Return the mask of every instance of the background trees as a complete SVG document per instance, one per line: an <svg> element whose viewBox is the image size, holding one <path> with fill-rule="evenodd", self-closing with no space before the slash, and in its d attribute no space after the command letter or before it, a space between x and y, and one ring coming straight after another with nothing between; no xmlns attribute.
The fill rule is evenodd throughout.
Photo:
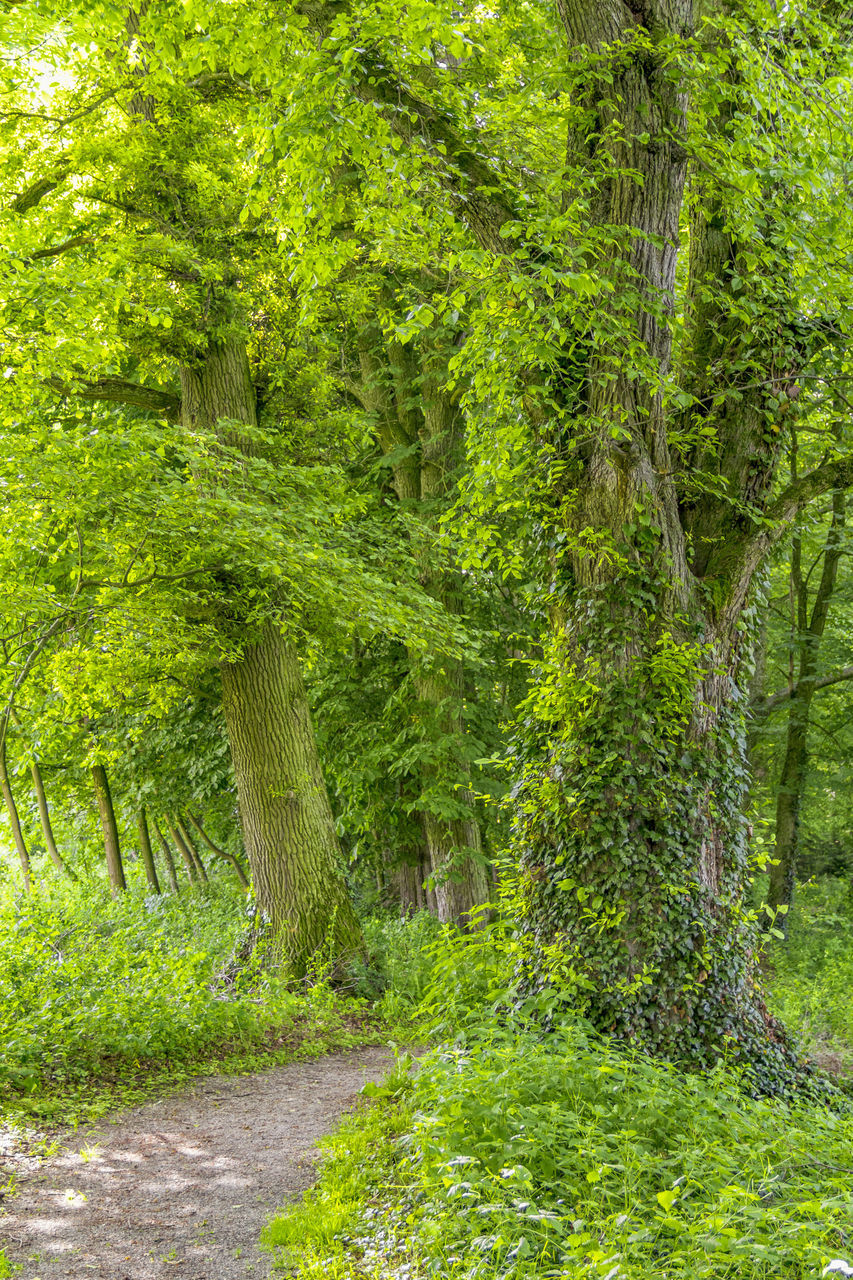
<svg viewBox="0 0 853 1280"><path fill-rule="evenodd" d="M28 78L9 72L6 492L26 545L9 563L7 685L11 707L29 686L95 722L81 763L119 778L143 848L142 811L200 879L203 832L234 858L240 851L225 816L236 788L256 900L299 972L322 945L343 957L359 945L338 843L372 858L380 885L462 924L490 895L486 795L502 788L494 757L510 758L513 877L531 987L553 981L599 1025L667 1054L711 1063L729 1042L773 1082L786 1057L757 992L748 894L749 833L745 719L761 578L793 526L800 662L776 827L782 857L772 896L789 872L808 711L843 550L843 493L853 476L844 414L850 271L843 253L849 139L836 106L850 69L846 26L834 9L566 3L481 10L303 2L270 16L252 3L174 8L165 2L139 10L78 10L12 13L10 47L44 48ZM225 725L233 767L207 792L164 781L148 744L179 708L205 703L209 724ZM129 723L109 680L139 691L138 778L101 750L110 715ZM801 554L809 503L832 505L815 608L809 609Z"/></svg>

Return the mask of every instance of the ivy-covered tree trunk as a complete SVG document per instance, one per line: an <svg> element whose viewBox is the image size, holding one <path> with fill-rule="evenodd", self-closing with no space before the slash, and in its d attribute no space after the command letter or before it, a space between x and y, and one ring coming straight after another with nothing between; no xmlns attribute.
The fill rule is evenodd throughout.
<svg viewBox="0 0 853 1280"><path fill-rule="evenodd" d="M236 776L245 847L250 860L255 897L262 920L268 922L282 952L297 975L303 974L316 952L339 964L359 950L361 935L340 867L340 852L328 796L317 753L309 707L297 655L274 623L269 623L257 641L244 646L241 659L222 666L223 703Z"/></svg>
<svg viewBox="0 0 853 1280"><path fill-rule="evenodd" d="M104 765L94 764L91 771L95 793L103 834L106 862L111 890L113 896L127 888L121 854L117 824L107 775Z"/></svg>
<svg viewBox="0 0 853 1280"><path fill-rule="evenodd" d="M437 547L438 520L452 487L452 474L460 459L462 426L459 408L442 388L448 372L434 356L417 360L411 349L393 341L386 342L377 327L368 324L360 333L361 395L365 407L373 414L380 445L391 458L395 490L402 505L420 516L423 525L412 534L422 587L453 615L465 612L459 573L444 562ZM411 646L409 660L423 728L424 756L419 769L422 819L429 860L430 888L439 920L465 926L477 908L489 900L489 880L470 782L470 766L465 757L466 731L464 720L465 674L462 660L446 653L423 652Z"/></svg>
<svg viewBox="0 0 853 1280"><path fill-rule="evenodd" d="M628 5L561 0L559 8L573 61L584 67L586 117L569 134L569 170L594 176L590 230L607 232L595 269L610 290L601 290L580 378L569 369L562 396L578 396L575 429L582 444L568 456L550 530L557 583L542 682L530 697L519 738L518 837L536 974L561 980L599 1027L673 1058L708 1065L727 1052L752 1065L768 1090L790 1078L791 1056L762 1002L754 966L755 927L744 908L748 857L744 716L750 652L747 604L752 578L771 541L755 514L767 511L777 452L772 392L760 370L774 336L783 349L786 333L776 314L766 327L756 298L754 332L728 304L741 250L719 215L719 192L698 184L691 233L690 303L682 377L713 444L686 463L722 474L726 497L710 486L676 488L685 461L673 446L680 413L662 398L671 358L670 326L687 166L685 88L662 49L692 32L691 0ZM709 391L721 366L745 386L719 400Z"/></svg>

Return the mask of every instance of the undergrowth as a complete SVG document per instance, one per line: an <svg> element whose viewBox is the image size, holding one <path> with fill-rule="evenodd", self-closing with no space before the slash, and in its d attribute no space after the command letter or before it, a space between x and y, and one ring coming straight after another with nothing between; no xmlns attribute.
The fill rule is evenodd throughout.
<svg viewBox="0 0 853 1280"><path fill-rule="evenodd" d="M6 1120L62 1124L91 1119L114 1106L131 1104L208 1071L245 1071L338 1048L384 1040L396 1030L387 1018L375 1015L367 1001L331 989L319 972L312 984L295 990L271 968L241 964L223 981L221 976L247 925L245 896L225 880L175 896L147 895L138 887L111 900L101 886L46 885L29 899L9 895L0 902L0 1112Z"/></svg>
<svg viewBox="0 0 853 1280"><path fill-rule="evenodd" d="M549 1034L509 1012L505 938L495 929L473 938L445 937L435 949L426 1012L445 1043L424 1057L407 1086L398 1080L377 1091L376 1106L351 1119L328 1143L319 1183L301 1205L271 1222L263 1238L281 1268L306 1280L524 1280L646 1280L804 1280L819 1277L828 1260L853 1255L853 1112L841 1094L834 1110L817 1100L756 1100L736 1071L723 1062L706 1075L684 1073L600 1038L565 1010L553 1010ZM809 1008L804 972L816 943L805 945L801 959L792 942L784 958L775 960L779 984L775 1005ZM822 990L842 1016L841 967Z"/></svg>
<svg viewBox="0 0 853 1280"><path fill-rule="evenodd" d="M787 940L773 942L768 949L767 962L771 1007L784 1023L798 1030L804 1054L824 1063L828 1069L844 1072L853 1072L853 1003L849 997L853 987L853 896L847 882L841 879L826 878L799 885L787 923Z"/></svg>

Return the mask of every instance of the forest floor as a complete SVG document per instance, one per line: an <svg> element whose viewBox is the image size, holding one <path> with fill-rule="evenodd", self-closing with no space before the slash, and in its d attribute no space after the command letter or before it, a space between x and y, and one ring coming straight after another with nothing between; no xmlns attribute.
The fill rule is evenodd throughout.
<svg viewBox="0 0 853 1280"><path fill-rule="evenodd" d="M394 1058L386 1049L365 1048L244 1076L211 1076L187 1089L64 1135L54 1155L39 1159L0 1151L0 1171L16 1175L0 1216L0 1242L19 1280L237 1280L268 1277L273 1259L256 1247L260 1231L276 1207L299 1196L312 1180L318 1139L333 1129L341 1114L352 1108L365 1081L383 1078Z"/></svg>

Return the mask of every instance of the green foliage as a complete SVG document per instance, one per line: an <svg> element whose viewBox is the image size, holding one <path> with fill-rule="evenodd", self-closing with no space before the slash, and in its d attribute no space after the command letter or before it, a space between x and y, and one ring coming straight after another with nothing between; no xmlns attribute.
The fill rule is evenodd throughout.
<svg viewBox="0 0 853 1280"><path fill-rule="evenodd" d="M161 1081L171 1073L185 1076L210 1061L266 1053L312 1051L353 1039L347 1020L357 1027L365 1012L363 1003L332 997L325 987L299 995L270 970L228 963L247 928L245 896L228 881L175 897L144 896L138 888L109 901L101 887L58 885L21 901L7 892L0 906L0 990L2 994L0 1108L62 1119L78 1117L110 1103L109 1084L150 1074Z"/></svg>
<svg viewBox="0 0 853 1280"><path fill-rule="evenodd" d="M798 885L787 921L787 940L771 940L766 957L771 1007L785 1023L797 1028L803 1052L823 1064L828 1070L848 1073L853 1065L853 1008L849 994L853 986L853 902L848 881L829 878Z"/></svg>
<svg viewBox="0 0 853 1280"><path fill-rule="evenodd" d="M377 1011L390 1020L412 1015L421 1004L434 975L436 952L441 953L440 947L433 946L444 933L436 919L425 910L408 919L389 914L371 916L363 924L365 954L353 963L350 969L351 989L356 996L377 1001Z"/></svg>
<svg viewBox="0 0 853 1280"><path fill-rule="evenodd" d="M640 1056L630 1056L568 1023L546 1039L512 1029L458 1048L437 1050L421 1061L406 1103L363 1118L333 1140L319 1186L293 1217L275 1222L265 1234L270 1246L287 1246L281 1263L298 1266L304 1280L330 1274L342 1280L399 1274L404 1257L408 1274L475 1280L550 1277L644 1280L647 1276L744 1278L817 1276L827 1260L841 1252L851 1209L849 1162L853 1117L808 1104L791 1106L748 1099L738 1076L723 1065L708 1075L687 1076ZM388 1140L401 1127L404 1133L394 1148Z"/></svg>

